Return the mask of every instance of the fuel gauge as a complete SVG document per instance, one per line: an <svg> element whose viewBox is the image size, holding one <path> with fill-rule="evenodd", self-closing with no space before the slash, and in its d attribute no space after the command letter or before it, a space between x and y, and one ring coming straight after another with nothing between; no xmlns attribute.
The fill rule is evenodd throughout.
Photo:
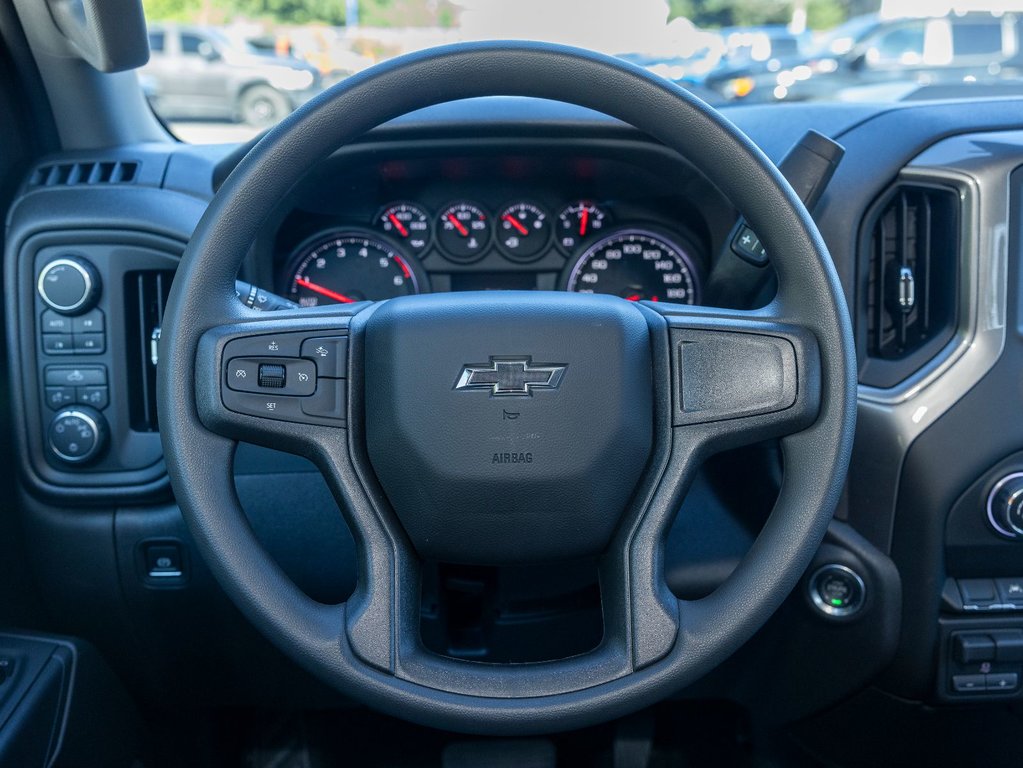
<svg viewBox="0 0 1023 768"><path fill-rule="evenodd" d="M502 210L495 223L497 241L503 253L510 259L523 262L531 261L541 256L549 239L550 227L547 213L536 205L526 202L519 202L508 206Z"/></svg>

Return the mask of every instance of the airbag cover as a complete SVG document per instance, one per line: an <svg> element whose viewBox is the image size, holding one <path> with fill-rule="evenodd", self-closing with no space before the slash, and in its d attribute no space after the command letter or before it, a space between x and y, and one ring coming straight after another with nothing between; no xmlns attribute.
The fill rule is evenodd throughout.
<svg viewBox="0 0 1023 768"><path fill-rule="evenodd" d="M595 555L604 549L648 461L652 443L653 407L650 331L640 308L613 297L555 293L488 293L472 302L439 295L393 299L377 309L367 323L365 354L365 423L368 454L381 486L421 556L448 562L504 564Z"/></svg>

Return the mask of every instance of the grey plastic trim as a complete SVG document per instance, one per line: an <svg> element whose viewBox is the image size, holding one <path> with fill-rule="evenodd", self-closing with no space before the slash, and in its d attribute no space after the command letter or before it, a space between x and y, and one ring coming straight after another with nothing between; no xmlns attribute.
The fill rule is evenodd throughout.
<svg viewBox="0 0 1023 768"><path fill-rule="evenodd" d="M1009 222L1009 176L1021 163L1019 149L1023 144L1023 132L1003 132L952 137L925 151L900 173L897 181L909 183L938 183L958 190L962 208L961 246L960 325L953 339L934 359L905 381L890 389L859 386L859 408L884 417L901 447L905 448L964 396L993 367L1003 351L1006 337L1006 286Z"/></svg>

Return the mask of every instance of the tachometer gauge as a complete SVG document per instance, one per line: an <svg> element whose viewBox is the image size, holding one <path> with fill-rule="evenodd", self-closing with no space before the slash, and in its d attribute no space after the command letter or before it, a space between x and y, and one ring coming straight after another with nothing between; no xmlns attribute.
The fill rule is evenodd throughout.
<svg viewBox="0 0 1023 768"><path fill-rule="evenodd" d="M559 246L567 252L574 250L579 243L591 235L599 235L604 229L607 223L606 213L596 205L583 201L567 205L559 214L556 226L556 240Z"/></svg>
<svg viewBox="0 0 1023 768"><path fill-rule="evenodd" d="M436 229L438 242L448 257L458 262L471 262L481 257L489 240L490 229L488 217L480 207L468 202L458 202L447 207L439 215Z"/></svg>
<svg viewBox="0 0 1023 768"><path fill-rule="evenodd" d="M430 237L430 223L427 214L417 205L404 202L396 202L385 207L378 215L375 220L375 225L386 235L400 242L413 253L421 254L428 244Z"/></svg>
<svg viewBox="0 0 1023 768"><path fill-rule="evenodd" d="M499 214L495 223L497 242L501 250L507 257L516 261L531 261L542 255L549 238L550 228L547 213L533 203L519 202L508 206Z"/></svg>
<svg viewBox="0 0 1023 768"><path fill-rule="evenodd" d="M315 306L334 303L350 303L366 300L379 300L418 293L426 289L425 276L417 275L417 268L411 259L401 254L384 240L355 231L341 232L317 235L300 247L294 258L286 293L288 297L302 306Z"/></svg>
<svg viewBox="0 0 1023 768"><path fill-rule="evenodd" d="M644 300L691 304L699 303L699 284L692 260L682 247L661 236L646 230L629 228L617 231L592 244L566 272L565 289L576 292L608 294L634 301Z"/></svg>

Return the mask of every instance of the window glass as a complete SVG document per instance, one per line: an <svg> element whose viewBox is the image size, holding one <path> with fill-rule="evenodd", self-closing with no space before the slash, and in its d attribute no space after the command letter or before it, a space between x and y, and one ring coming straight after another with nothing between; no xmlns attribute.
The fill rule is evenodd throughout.
<svg viewBox="0 0 1023 768"><path fill-rule="evenodd" d="M965 57L984 56L1001 57L1003 53L1003 25L998 21L994 20L989 23L952 24L952 46L955 57Z"/></svg>
<svg viewBox="0 0 1023 768"><path fill-rule="evenodd" d="M191 34L183 33L180 38L181 50L183 54L187 54L198 55L204 48L203 44L206 42L199 36Z"/></svg>
<svg viewBox="0 0 1023 768"><path fill-rule="evenodd" d="M954 3L931 0L143 0L154 59L140 71L139 82L152 107L180 138L203 143L245 142L330 87L375 64L433 46L483 40L525 39L579 46L618 57L692 91L713 105L726 107L732 103L781 105L811 101L890 101L1023 95L1021 68L1003 64L1018 57L1023 0L964 0Z"/></svg>

